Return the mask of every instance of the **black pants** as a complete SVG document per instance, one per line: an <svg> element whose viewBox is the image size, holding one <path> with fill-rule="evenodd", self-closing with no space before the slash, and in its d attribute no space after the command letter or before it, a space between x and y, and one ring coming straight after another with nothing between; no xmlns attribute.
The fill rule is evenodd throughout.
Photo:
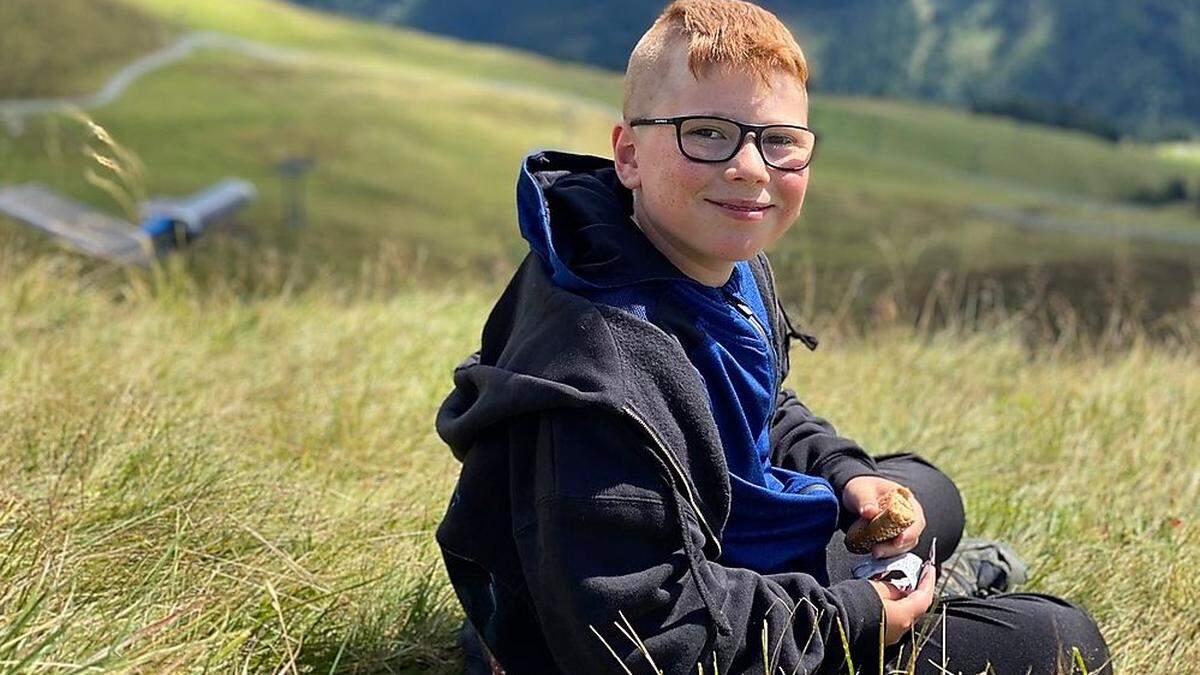
<svg viewBox="0 0 1200 675"><path fill-rule="evenodd" d="M988 673L998 675L1064 675L1081 672L1073 667L1072 647L1078 648L1090 675L1112 674L1108 649L1095 623L1083 609L1053 596L1029 593L1013 593L984 599L960 598L938 601L910 636L886 650L887 672L897 668L906 673L911 662L917 675L935 675ZM936 467L913 454L876 457L882 474L910 488L921 503L927 520L926 528L913 553L925 558L936 536L938 566L949 557L962 537L965 521L964 509L959 491L952 481ZM831 584L851 578L854 557L845 549L842 532L836 532L827 549L827 563ZM465 623L463 631L467 673L490 673L473 630ZM859 673L876 675L879 666L855 661Z"/></svg>
<svg viewBox="0 0 1200 675"><path fill-rule="evenodd" d="M890 667L904 669L913 664L917 674L969 673L1024 674L1079 673L1072 651L1077 648L1090 674L1112 673L1108 648L1093 620L1083 609L1053 596L1030 593L1012 593L983 599L955 598L938 601L909 637L885 651ZM936 561L939 566L949 557L961 538L966 519L959 490L948 477L930 463L912 454L876 457L882 474L911 489L921 504L927 520L926 528L913 552L923 558L928 556L933 538L937 539ZM842 532L836 532L826 551L831 584L850 578L854 557L845 550ZM855 662L862 673L874 673L879 667Z"/></svg>

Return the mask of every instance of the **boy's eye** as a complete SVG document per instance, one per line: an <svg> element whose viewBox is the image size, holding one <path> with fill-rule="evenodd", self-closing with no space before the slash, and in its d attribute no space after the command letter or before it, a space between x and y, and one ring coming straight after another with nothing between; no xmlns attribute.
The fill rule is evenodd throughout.
<svg viewBox="0 0 1200 675"><path fill-rule="evenodd" d="M796 137L783 133L769 133L763 137L763 143L778 146L786 146L799 144L801 142Z"/></svg>
<svg viewBox="0 0 1200 675"><path fill-rule="evenodd" d="M723 140L727 138L725 132L720 129L709 127L699 127L687 130L688 135L703 139L714 140Z"/></svg>

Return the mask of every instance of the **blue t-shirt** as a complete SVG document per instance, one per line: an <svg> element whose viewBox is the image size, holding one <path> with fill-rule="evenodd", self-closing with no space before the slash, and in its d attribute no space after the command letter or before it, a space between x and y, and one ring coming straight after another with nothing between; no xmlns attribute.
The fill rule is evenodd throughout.
<svg viewBox="0 0 1200 675"><path fill-rule="evenodd" d="M776 359L767 312L748 262L739 262L725 285L715 288L690 280L669 280L667 293L654 293L642 284L584 292L593 300L627 309L654 323L656 311L649 302L668 302L685 309L701 339L687 341L687 355L704 383L723 446L731 482L731 511L722 536L723 564L749 568L764 573L783 571L804 571L824 579L824 551L836 525L839 505L828 481L771 465L770 426L779 385L775 380Z"/></svg>

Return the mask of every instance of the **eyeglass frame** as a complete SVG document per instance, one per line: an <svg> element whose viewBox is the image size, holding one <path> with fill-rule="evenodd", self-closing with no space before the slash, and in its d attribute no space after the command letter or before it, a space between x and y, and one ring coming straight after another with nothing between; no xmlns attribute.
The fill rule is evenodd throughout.
<svg viewBox="0 0 1200 675"><path fill-rule="evenodd" d="M635 118L627 122L631 127L640 126L672 124L675 128L677 143L680 153L687 159L694 162L715 164L727 162L735 157L744 145L747 133L754 133L754 145L766 165L777 170L791 172L803 171L811 164L817 143L817 134L807 126L790 124L750 125L731 119L715 115L685 115L665 118ZM732 153L724 159L699 159L690 155L684 150L682 140L682 124L687 121L697 119L713 119L733 124L739 128L740 134L738 141L733 147ZM813 135L813 148L804 166L797 168L787 168L777 166L767 159L762 146L762 132L767 129L776 127L804 130Z"/></svg>

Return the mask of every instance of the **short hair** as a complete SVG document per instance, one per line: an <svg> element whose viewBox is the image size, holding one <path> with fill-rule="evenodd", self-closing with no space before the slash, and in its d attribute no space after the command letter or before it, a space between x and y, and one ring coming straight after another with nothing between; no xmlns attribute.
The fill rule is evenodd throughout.
<svg viewBox="0 0 1200 675"><path fill-rule="evenodd" d="M809 71L804 54L789 29L771 12L743 0L677 0L666 7L632 50L624 78L623 113L627 118L646 111L634 111L635 105L656 89L654 83L672 63L672 48L678 43L686 47L688 69L698 79L707 75L714 66L747 68L762 83L769 84L775 71L780 70L794 76L803 87L808 85Z"/></svg>

